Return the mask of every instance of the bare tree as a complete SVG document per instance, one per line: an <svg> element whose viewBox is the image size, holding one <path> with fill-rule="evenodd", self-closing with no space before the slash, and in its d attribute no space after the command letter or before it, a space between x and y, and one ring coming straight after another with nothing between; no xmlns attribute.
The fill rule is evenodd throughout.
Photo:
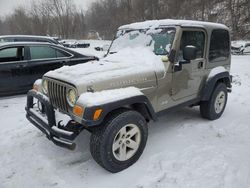
<svg viewBox="0 0 250 188"><path fill-rule="evenodd" d="M111 39L119 26L128 23L152 19L164 19L168 18L183 19L190 19L217 22L226 24L231 28L232 32L233 38L250 38L250 0L244 0L186 0L101 0L93 2L88 11L84 13L81 9L77 9L72 0L33 0L30 11L29 9L23 7L19 7L10 15L0 21L0 33L23 34L34 34L56 36L63 38L82 38L86 36L89 31L97 31L101 36L103 38Z"/></svg>

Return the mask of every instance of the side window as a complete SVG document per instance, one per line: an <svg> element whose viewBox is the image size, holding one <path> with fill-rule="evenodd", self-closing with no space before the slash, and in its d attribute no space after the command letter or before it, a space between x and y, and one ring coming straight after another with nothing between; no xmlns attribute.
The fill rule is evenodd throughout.
<svg viewBox="0 0 250 188"><path fill-rule="evenodd" d="M212 32L210 44L209 55L209 62L212 63L216 62L217 61L222 61L228 59L230 54L230 45L229 32L225 30L219 29L215 29L217 30L213 30Z"/></svg>
<svg viewBox="0 0 250 188"><path fill-rule="evenodd" d="M46 46L31 46L30 48L30 52L31 60L40 59L46 59L55 58L57 57L56 50L50 47Z"/></svg>
<svg viewBox="0 0 250 188"><path fill-rule="evenodd" d="M204 50L205 40L205 36L204 32L200 31L183 31L181 40L179 56L179 60L183 60L183 51L186 46L191 45L196 47L197 49L197 58L203 58L204 56Z"/></svg>
<svg viewBox="0 0 250 188"><path fill-rule="evenodd" d="M68 53L57 49L56 52L57 59L58 58L69 57L72 55Z"/></svg>
<svg viewBox="0 0 250 188"><path fill-rule="evenodd" d="M12 47L14 48L9 48L1 49L0 52L0 62L7 62L16 61L20 61L24 59L24 48L22 47Z"/></svg>

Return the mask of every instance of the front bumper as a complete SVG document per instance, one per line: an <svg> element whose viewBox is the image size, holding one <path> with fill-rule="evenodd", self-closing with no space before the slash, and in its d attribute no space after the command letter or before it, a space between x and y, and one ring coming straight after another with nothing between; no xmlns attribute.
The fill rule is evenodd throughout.
<svg viewBox="0 0 250 188"><path fill-rule="evenodd" d="M47 138L57 145L68 149L73 150L75 149L76 145L73 141L80 133L84 128L82 125L74 121L69 121L66 126L62 125L61 126L60 120L58 123L56 122L55 113L54 109L48 98L45 97L45 96L38 92L34 90L30 90L27 95L27 105L25 109L26 111L26 116L29 121L41 131L45 134ZM36 99L41 104L42 108L40 111L37 110L33 107L35 106L34 99Z"/></svg>

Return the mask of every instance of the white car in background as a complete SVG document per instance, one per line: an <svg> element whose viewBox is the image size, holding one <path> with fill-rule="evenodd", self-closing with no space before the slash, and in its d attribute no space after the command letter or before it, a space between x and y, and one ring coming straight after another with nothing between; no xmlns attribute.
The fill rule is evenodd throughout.
<svg viewBox="0 0 250 188"><path fill-rule="evenodd" d="M85 48L79 47L72 48L72 50L73 50L84 55L88 55L94 56L99 58L103 58L106 54L108 50L110 45L111 45L111 41L107 40L78 40L80 41L76 41L80 44L89 44L88 47Z"/></svg>
<svg viewBox="0 0 250 188"><path fill-rule="evenodd" d="M246 42L248 43L245 43L245 45L241 47L241 54L250 53L250 42Z"/></svg>
<svg viewBox="0 0 250 188"><path fill-rule="evenodd" d="M250 41L232 41L231 49L232 53L233 54L237 55L241 55L250 53Z"/></svg>

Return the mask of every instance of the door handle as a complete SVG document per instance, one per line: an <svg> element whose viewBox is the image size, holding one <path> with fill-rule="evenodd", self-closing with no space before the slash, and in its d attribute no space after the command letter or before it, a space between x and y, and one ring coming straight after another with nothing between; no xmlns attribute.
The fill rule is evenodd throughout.
<svg viewBox="0 0 250 188"><path fill-rule="evenodd" d="M24 68L28 65L21 64L16 66L18 68Z"/></svg>
<svg viewBox="0 0 250 188"><path fill-rule="evenodd" d="M199 62L198 65L198 69L199 69L203 68L204 62Z"/></svg>

